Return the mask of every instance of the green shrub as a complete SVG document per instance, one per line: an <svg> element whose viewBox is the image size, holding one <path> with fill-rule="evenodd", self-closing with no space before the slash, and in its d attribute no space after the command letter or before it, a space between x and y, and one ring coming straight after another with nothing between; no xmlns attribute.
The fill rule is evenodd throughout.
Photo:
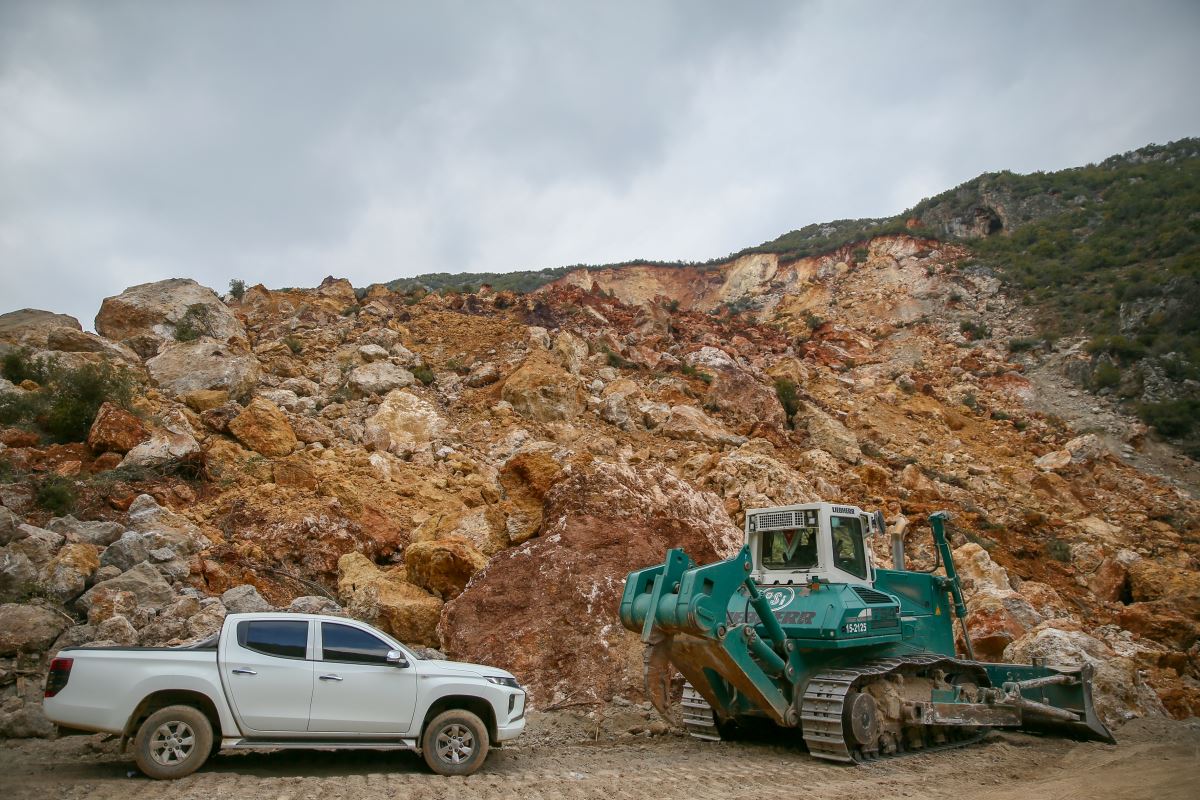
<svg viewBox="0 0 1200 800"><path fill-rule="evenodd" d="M54 359L44 358L35 358L32 351L28 347L6 353L0 363L0 373L5 378L15 384L19 384L25 380L31 380L40 385L45 383L54 366Z"/></svg>
<svg viewBox="0 0 1200 800"><path fill-rule="evenodd" d="M416 379L420 381L423 385L428 386L436 381L436 377L432 369L428 366L423 364L412 369L412 373Z"/></svg>
<svg viewBox="0 0 1200 800"><path fill-rule="evenodd" d="M963 405L973 410L977 410L979 404L976 395L972 392L968 392L963 399Z"/></svg>
<svg viewBox="0 0 1200 800"><path fill-rule="evenodd" d="M236 300L240 301L244 296L246 288L245 281L238 279L231 279L229 283L229 292Z"/></svg>
<svg viewBox="0 0 1200 800"><path fill-rule="evenodd" d="M1071 557L1071 549L1069 543L1056 538L1050 538L1046 543L1045 548L1047 555L1053 559L1065 563L1070 561Z"/></svg>
<svg viewBox="0 0 1200 800"><path fill-rule="evenodd" d="M603 350L606 355L606 361L608 366L620 369L639 369L636 363L624 358L604 345Z"/></svg>
<svg viewBox="0 0 1200 800"><path fill-rule="evenodd" d="M794 416L800 408L800 403L795 382L785 378L779 378L774 382L776 394L785 412L788 426L792 428Z"/></svg>
<svg viewBox="0 0 1200 800"><path fill-rule="evenodd" d="M283 338L283 342L293 354L300 354L303 350L303 346L299 339L292 335L290 335Z"/></svg>
<svg viewBox="0 0 1200 800"><path fill-rule="evenodd" d="M50 476L39 482L34 500L40 508L60 516L67 514L74 510L76 495L73 482L66 478L59 476Z"/></svg>
<svg viewBox="0 0 1200 800"><path fill-rule="evenodd" d="M858 262L865 262L869 254L868 248L864 246L859 246L854 248L851 254L851 260Z"/></svg>
<svg viewBox="0 0 1200 800"><path fill-rule="evenodd" d="M1121 374L1119 368L1110 362L1106 360L1099 362L1091 372L1090 383L1091 387L1096 390L1115 387L1120 384Z"/></svg>
<svg viewBox="0 0 1200 800"><path fill-rule="evenodd" d="M1169 438L1176 438L1188 436L1197 428L1197 420L1200 416L1200 399L1180 399L1157 403L1141 403L1137 408L1139 416L1145 423L1154 427L1160 434Z"/></svg>
<svg viewBox="0 0 1200 800"><path fill-rule="evenodd" d="M347 307L340 312L342 317L346 317L355 316L360 313L361 308L357 305Z"/></svg>
<svg viewBox="0 0 1200 800"><path fill-rule="evenodd" d="M712 375L701 371L691 365L685 363L681 367L681 371L685 376L698 379L707 384L711 384L713 377Z"/></svg>
<svg viewBox="0 0 1200 800"><path fill-rule="evenodd" d="M134 380L128 371L105 363L88 364L72 369L54 367L37 391L0 395L0 423L36 426L60 441L82 441L86 438L97 411L104 401L127 407L133 395Z"/></svg>
<svg viewBox="0 0 1200 800"><path fill-rule="evenodd" d="M988 338L991 334L991 330L983 321L974 319L960 321L959 330L970 340L978 340Z"/></svg>
<svg viewBox="0 0 1200 800"><path fill-rule="evenodd" d="M1023 352L1035 349L1043 342L1039 337L1017 337L1009 340L1008 345L1008 350L1014 353Z"/></svg>
<svg viewBox="0 0 1200 800"><path fill-rule="evenodd" d="M211 310L207 305L197 303L189 305L183 315L175 324L175 337L177 341L184 342L194 341L205 335L212 335L211 322Z"/></svg>

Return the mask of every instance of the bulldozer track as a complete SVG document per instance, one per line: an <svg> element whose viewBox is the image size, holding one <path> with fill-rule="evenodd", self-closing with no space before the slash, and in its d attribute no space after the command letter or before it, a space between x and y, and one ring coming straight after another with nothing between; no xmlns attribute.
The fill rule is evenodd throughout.
<svg viewBox="0 0 1200 800"><path fill-rule="evenodd" d="M682 718L685 729L692 738L707 741L720 741L722 737L715 723L712 709L709 704L691 684L685 681L683 686L682 703Z"/></svg>
<svg viewBox="0 0 1200 800"><path fill-rule="evenodd" d="M987 682L986 673L975 663L930 654L870 661L856 667L826 671L813 677L806 686L800 710L802 735L811 755L825 760L849 763L859 763L963 746L979 741L987 735L988 729L950 728L946 730L953 738L943 741L925 743L920 747L888 754L877 751L867 752L851 744L845 730L845 706L851 691L870 679L899 672L941 668L947 671L969 671Z"/></svg>

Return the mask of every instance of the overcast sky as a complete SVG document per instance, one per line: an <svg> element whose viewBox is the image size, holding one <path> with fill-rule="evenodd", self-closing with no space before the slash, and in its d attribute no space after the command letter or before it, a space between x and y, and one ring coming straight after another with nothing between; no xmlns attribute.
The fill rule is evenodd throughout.
<svg viewBox="0 0 1200 800"><path fill-rule="evenodd" d="M526 2L62 2L0 0L0 312L28 306L70 313L90 328L101 299L136 283L187 275L220 291L235 277L270 286L312 286L331 273L359 285L432 271L504 271L635 258L708 260L812 222L894 213L984 171L1056 169L1200 133L1200 2L696 2L546 0Z"/></svg>

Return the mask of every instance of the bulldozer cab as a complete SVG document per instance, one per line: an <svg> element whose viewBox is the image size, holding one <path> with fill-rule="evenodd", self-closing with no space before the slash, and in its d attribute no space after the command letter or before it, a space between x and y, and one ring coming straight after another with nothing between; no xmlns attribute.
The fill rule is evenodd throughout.
<svg viewBox="0 0 1200 800"><path fill-rule="evenodd" d="M745 519L746 540L752 554L754 579L763 585L803 585L816 581L872 586L874 580L874 566L865 540L876 528L876 521L857 507L827 503L799 505L748 510Z"/></svg>

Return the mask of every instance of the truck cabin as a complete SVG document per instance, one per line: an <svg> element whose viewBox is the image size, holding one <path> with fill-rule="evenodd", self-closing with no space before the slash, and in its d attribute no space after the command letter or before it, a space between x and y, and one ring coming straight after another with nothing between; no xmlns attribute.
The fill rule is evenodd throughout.
<svg viewBox="0 0 1200 800"><path fill-rule="evenodd" d="M874 582L874 566L865 537L877 531L878 524L875 518L856 507L826 503L809 504L748 510L745 519L746 540L752 555L754 579L761 585L803 585L817 581L871 586Z"/></svg>

